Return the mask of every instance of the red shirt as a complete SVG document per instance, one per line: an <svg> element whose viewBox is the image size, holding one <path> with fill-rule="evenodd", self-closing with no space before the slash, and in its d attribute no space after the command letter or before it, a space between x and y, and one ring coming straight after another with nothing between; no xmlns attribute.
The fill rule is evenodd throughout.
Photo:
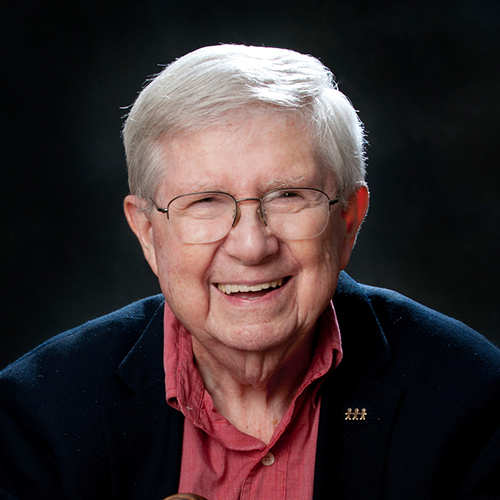
<svg viewBox="0 0 500 500"><path fill-rule="evenodd" d="M342 357L341 340L335 312L332 304L319 319L317 330L317 344L311 364L302 384L268 444L238 430L214 409L211 397L205 389L200 375L193 361L190 333L182 325L166 305L164 324L165 329L164 358L167 402L185 415L181 472L179 492L198 494L210 500L312 500L317 436L320 406L319 387L326 374L338 365Z"/></svg>

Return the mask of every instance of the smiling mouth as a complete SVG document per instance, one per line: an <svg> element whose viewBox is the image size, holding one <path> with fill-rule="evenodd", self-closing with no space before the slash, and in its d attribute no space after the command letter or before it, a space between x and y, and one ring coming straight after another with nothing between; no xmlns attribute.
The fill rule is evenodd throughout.
<svg viewBox="0 0 500 500"><path fill-rule="evenodd" d="M222 292L229 295L234 293L251 292L259 292L263 290L273 289L281 287L284 283L284 279L280 277L280 279L265 283L254 285L223 284L219 283L217 284L217 288Z"/></svg>

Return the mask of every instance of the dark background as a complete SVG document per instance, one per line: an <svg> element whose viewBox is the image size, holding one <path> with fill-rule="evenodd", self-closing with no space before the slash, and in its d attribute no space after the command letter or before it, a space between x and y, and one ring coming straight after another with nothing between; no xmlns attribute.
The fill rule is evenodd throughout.
<svg viewBox="0 0 500 500"><path fill-rule="evenodd" d="M428 3L420 1L214 1L151 1L18 2L3 8L0 30L2 47L1 173L2 199L0 367L5 365L50 336L159 290L121 211L122 198L127 194L125 164L120 137L124 108L133 102L146 77L159 71L159 66L201 46L226 42L286 47L318 56L335 73L341 89L359 111L369 133L369 183L373 199L348 272L358 280L395 289L463 321L500 344L498 301L500 222L499 194L500 66L500 2L471 0Z"/></svg>

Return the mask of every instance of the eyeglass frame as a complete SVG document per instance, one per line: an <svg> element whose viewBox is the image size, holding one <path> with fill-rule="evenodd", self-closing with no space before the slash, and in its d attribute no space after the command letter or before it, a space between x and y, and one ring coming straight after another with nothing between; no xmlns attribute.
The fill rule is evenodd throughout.
<svg viewBox="0 0 500 500"><path fill-rule="evenodd" d="M290 190L291 191L301 190L314 191L322 194L328 199L328 209L330 212L330 207L341 201L338 197L330 199L327 193L317 188L301 187L287 187L283 188L278 188L268 191L260 198L251 197L239 199L237 199L231 194L221 191L204 191L187 193L176 196L169 201L166 207L159 207L153 198L150 199L158 212L167 214L167 220L170 220L169 211L170 205L176 200L183 197L192 195L219 194L225 195L231 198L235 203L236 210L233 217L233 221L229 230L221 239L223 239L236 224L239 219L241 211L238 204L244 201L259 201L259 206L257 212L262 223L267 227L268 227L262 208L262 200L271 193ZM324 230L323 231L315 236L319 236Z"/></svg>

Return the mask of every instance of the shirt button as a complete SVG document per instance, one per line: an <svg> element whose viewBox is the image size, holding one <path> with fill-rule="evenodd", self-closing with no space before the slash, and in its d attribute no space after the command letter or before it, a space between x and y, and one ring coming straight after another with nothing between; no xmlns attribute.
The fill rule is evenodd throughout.
<svg viewBox="0 0 500 500"><path fill-rule="evenodd" d="M261 459L261 463L266 466L270 466L274 464L275 460L275 459L274 455L270 452L269 452Z"/></svg>

